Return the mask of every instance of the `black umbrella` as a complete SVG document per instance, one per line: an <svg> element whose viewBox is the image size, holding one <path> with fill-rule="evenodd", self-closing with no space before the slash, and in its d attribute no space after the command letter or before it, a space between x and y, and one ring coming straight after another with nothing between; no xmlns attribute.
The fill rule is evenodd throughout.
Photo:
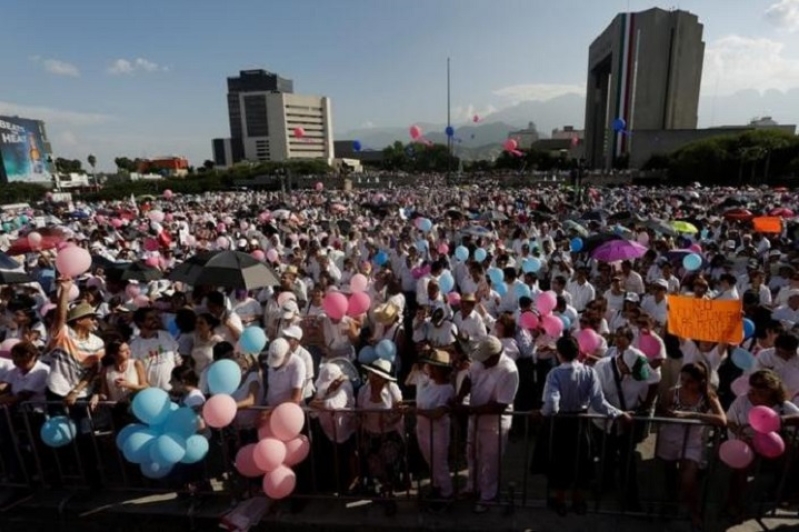
<svg viewBox="0 0 799 532"><path fill-rule="evenodd" d="M591 210L593 211L588 211L583 214L580 219L584 220L588 220L601 221L603 218L603 213L598 210Z"/></svg>
<svg viewBox="0 0 799 532"><path fill-rule="evenodd" d="M210 259L220 252L218 251L210 251L208 252L201 252L189 258L180 264L168 274L167 278L172 281L193 284L202 271L202 269Z"/></svg>
<svg viewBox="0 0 799 532"><path fill-rule="evenodd" d="M140 262L136 262L129 266L122 274L122 280L145 282L159 280L163 278L163 274L159 269L148 266Z"/></svg>
<svg viewBox="0 0 799 532"><path fill-rule="evenodd" d="M128 268L132 263L128 262L116 262L104 256L95 254L91 256L92 260L92 267L97 268L101 268L105 270L109 270L114 269L123 270Z"/></svg>
<svg viewBox="0 0 799 532"><path fill-rule="evenodd" d="M34 280L31 276L26 273L21 272L4 270L0 270L0 285L19 284L33 282Z"/></svg>
<svg viewBox="0 0 799 532"><path fill-rule="evenodd" d="M680 233L671 226L665 222L660 220L654 219L650 219L644 223L644 226L666 236L676 236Z"/></svg>
<svg viewBox="0 0 799 532"><path fill-rule="evenodd" d="M619 222L628 220L633 218L633 214L629 211L622 211L615 213L611 214L608 218L608 222Z"/></svg>
<svg viewBox="0 0 799 532"><path fill-rule="evenodd" d="M249 290L269 286L274 286L280 284L278 275L269 267L246 253L235 251L222 251L210 258L201 269L195 281L188 284L197 285L206 285L245 289Z"/></svg>

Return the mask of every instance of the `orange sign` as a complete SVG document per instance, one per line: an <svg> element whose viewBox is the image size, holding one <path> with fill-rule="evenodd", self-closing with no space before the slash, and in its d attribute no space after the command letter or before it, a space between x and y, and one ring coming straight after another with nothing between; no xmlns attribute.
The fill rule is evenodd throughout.
<svg viewBox="0 0 799 532"><path fill-rule="evenodd" d="M778 234L782 232L782 222L780 217L757 217L752 219L755 231L763 233L776 233Z"/></svg>
<svg viewBox="0 0 799 532"><path fill-rule="evenodd" d="M743 320L742 305L740 300L709 300L683 296L668 296L668 332L682 338L686 339L735 344L740 343L743 339Z"/></svg>

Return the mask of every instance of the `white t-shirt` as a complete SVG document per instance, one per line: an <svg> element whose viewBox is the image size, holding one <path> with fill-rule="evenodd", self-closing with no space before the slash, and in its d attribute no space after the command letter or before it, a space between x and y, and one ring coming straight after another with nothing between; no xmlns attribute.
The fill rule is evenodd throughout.
<svg viewBox="0 0 799 532"><path fill-rule="evenodd" d="M29 372L25 374L17 367L12 365L12 369L6 374L5 379L9 383L11 394L17 395L23 392L32 392L31 401L45 401L45 392L47 388L47 380L49 372L49 367L40 361L36 361L33 367Z"/></svg>
<svg viewBox="0 0 799 532"><path fill-rule="evenodd" d="M774 348L761 350L757 356L752 372L763 369L771 369L779 376L788 392L790 398L799 392L799 355L793 356L787 360L782 358L777 355Z"/></svg>
<svg viewBox="0 0 799 532"><path fill-rule="evenodd" d="M394 382L388 382L383 388L380 393L380 402L372 402L371 397L371 383L367 382L360 390L358 395L357 402L358 408L373 410L394 410L398 403L402 402L402 395L398 385ZM363 414L362 423L362 428L368 432L374 434L381 434L395 431L402 433L403 427L401 418L394 424L390 423L393 416L375 412Z"/></svg>
<svg viewBox="0 0 799 532"><path fill-rule="evenodd" d="M183 406L191 408L197 408L202 406L206 402L206 398L200 389L196 388L191 390L183 397L182 402Z"/></svg>
<svg viewBox="0 0 799 532"><path fill-rule="evenodd" d="M8 375L15 367L12 360L5 358L0 358L0 382L5 383L9 382Z"/></svg>
<svg viewBox="0 0 799 532"><path fill-rule="evenodd" d="M132 357L143 362L149 386L160 388L168 392L171 388L170 382L172 370L181 364L181 360L178 350L178 344L170 334L165 331L157 331L156 335L151 338L146 338L137 337L130 342L130 346Z"/></svg>
<svg viewBox="0 0 799 532"><path fill-rule="evenodd" d="M268 386L266 398L266 404L269 406L276 406L291 399L293 390L298 388L303 389L306 382L306 369L305 364L300 357L289 356L287 361L281 368L269 368L268 373Z"/></svg>
<svg viewBox="0 0 799 532"><path fill-rule="evenodd" d="M480 362L474 361L469 368L469 377L471 382L470 401L470 406L481 406L493 402L509 405L507 410L512 412L514 399L519 386L519 375L516 365L507 355L503 354L496 365L488 369ZM480 416L478 420L478 430L496 431L499 427L495 416ZM512 421L512 415L502 415L502 429L509 429Z"/></svg>

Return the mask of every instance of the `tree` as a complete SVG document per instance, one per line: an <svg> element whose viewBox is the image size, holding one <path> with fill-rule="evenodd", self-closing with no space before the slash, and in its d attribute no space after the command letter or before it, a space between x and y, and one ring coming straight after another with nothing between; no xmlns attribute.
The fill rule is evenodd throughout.
<svg viewBox="0 0 799 532"><path fill-rule="evenodd" d="M60 157L55 160L55 164L57 172L62 173L83 173L82 165L81 161L77 160L70 160Z"/></svg>
<svg viewBox="0 0 799 532"><path fill-rule="evenodd" d="M87 163L91 166L93 174L95 172L97 159L94 155L90 154L87 158Z"/></svg>
<svg viewBox="0 0 799 532"><path fill-rule="evenodd" d="M215 168L215 164L214 161L209 160L205 160L203 164L203 168L207 171L211 171Z"/></svg>

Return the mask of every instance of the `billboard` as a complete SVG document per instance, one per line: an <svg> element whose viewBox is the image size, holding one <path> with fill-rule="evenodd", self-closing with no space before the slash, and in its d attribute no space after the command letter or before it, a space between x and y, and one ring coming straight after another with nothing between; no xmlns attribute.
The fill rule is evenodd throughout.
<svg viewBox="0 0 799 532"><path fill-rule="evenodd" d="M47 141L43 122L37 120L0 116L0 176L5 176L6 182L48 182L52 180L50 146Z"/></svg>

